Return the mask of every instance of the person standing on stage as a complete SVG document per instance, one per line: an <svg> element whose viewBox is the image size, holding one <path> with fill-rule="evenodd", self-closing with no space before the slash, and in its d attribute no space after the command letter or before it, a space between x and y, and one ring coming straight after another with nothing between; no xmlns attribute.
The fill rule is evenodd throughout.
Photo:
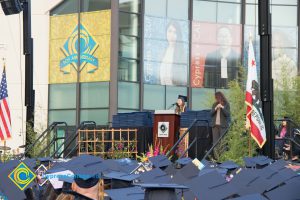
<svg viewBox="0 0 300 200"><path fill-rule="evenodd" d="M186 101L187 103L187 97L185 96L179 95L176 103L175 113L179 115L184 112L188 111L188 109L185 103Z"/></svg>
<svg viewBox="0 0 300 200"><path fill-rule="evenodd" d="M213 105L211 110L212 124L213 143L214 145L221 136L229 125L230 119L230 106L227 100L222 92L219 91L215 93L215 102Z"/></svg>

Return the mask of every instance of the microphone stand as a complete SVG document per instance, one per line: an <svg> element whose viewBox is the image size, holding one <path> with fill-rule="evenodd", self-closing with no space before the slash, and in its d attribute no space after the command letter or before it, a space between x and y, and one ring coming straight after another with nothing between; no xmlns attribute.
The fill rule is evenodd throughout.
<svg viewBox="0 0 300 200"><path fill-rule="evenodd" d="M174 107L177 103L174 103L170 105L167 109L168 110L169 110Z"/></svg>

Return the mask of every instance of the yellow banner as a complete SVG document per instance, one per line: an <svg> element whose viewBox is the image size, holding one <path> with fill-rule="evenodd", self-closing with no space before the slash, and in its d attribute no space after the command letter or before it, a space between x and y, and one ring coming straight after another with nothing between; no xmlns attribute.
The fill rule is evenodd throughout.
<svg viewBox="0 0 300 200"><path fill-rule="evenodd" d="M62 83L73 83L77 82L78 76L79 73L79 81L83 82L110 81L110 48L111 26L111 10L103 10L101 11L89 12L81 13L80 24L78 22L78 14L73 14L54 16L50 16L50 47L49 80L49 84ZM79 34L80 32L80 42L78 42ZM80 59L80 65L79 62L79 57Z"/></svg>

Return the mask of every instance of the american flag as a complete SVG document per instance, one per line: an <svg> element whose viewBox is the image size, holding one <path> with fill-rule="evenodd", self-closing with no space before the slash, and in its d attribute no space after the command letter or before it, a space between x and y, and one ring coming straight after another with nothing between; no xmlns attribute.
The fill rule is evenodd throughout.
<svg viewBox="0 0 300 200"><path fill-rule="evenodd" d="M2 75L2 78L0 88L0 140L6 140L6 139L11 137L11 121L10 110L8 104L8 98L7 83L6 78L5 67L4 67Z"/></svg>

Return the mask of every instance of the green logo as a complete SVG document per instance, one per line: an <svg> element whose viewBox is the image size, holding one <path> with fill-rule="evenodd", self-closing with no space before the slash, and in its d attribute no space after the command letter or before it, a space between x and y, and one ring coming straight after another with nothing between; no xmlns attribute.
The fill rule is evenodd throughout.
<svg viewBox="0 0 300 200"><path fill-rule="evenodd" d="M36 177L36 176L22 161L8 176L14 183L14 184L20 188L20 190L24 190Z"/></svg>

